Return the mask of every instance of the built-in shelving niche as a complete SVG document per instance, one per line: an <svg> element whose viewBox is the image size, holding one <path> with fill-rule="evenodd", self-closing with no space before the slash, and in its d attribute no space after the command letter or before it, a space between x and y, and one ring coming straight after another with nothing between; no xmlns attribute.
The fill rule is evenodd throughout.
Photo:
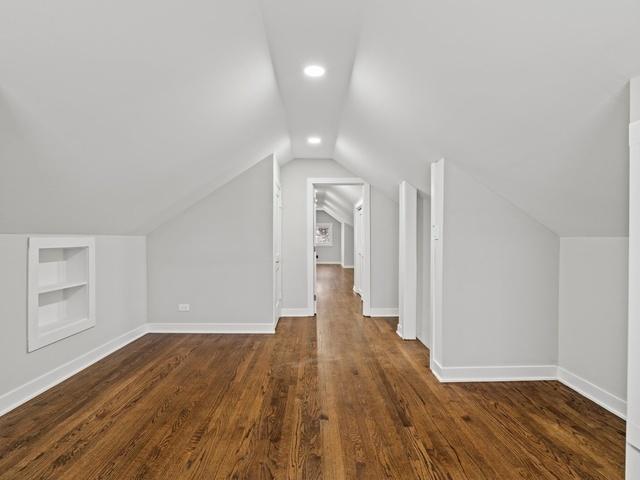
<svg viewBox="0 0 640 480"><path fill-rule="evenodd" d="M29 264L28 269L29 277L28 300L28 352L33 351L94 326L95 322L94 306L95 302L95 242L93 238L81 237L29 237Z"/></svg>

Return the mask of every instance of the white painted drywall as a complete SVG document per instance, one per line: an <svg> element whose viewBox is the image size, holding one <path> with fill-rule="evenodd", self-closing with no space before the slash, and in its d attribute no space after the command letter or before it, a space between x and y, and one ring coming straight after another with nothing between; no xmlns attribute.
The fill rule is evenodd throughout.
<svg viewBox="0 0 640 480"><path fill-rule="evenodd" d="M333 237L331 246L317 246L316 249L318 257L318 263L341 263L341 246L342 242L341 223L329 214L323 211L316 211L316 223L329 223L333 225L333 232L332 233Z"/></svg>
<svg viewBox="0 0 640 480"><path fill-rule="evenodd" d="M296 159L283 166L281 170L281 179L283 195L283 266L284 308L307 308L306 237L306 191L308 178L355 177L353 173L347 170L331 159ZM386 196L380 190L371 187L371 306L375 308L397 308L398 304L397 296L398 242L397 236L398 222L398 211L397 203Z"/></svg>
<svg viewBox="0 0 640 480"><path fill-rule="evenodd" d="M272 237L273 171L272 157L268 157L228 183L203 200L148 235L149 322L190 323L272 323L273 297ZM190 312L178 312L177 305L189 303L191 308Z"/></svg>
<svg viewBox="0 0 640 480"><path fill-rule="evenodd" d="M418 191L417 215L417 257L418 261L417 282L417 337L423 344L429 348L431 347L431 322L430 299L430 254L431 206L430 197L423 192Z"/></svg>
<svg viewBox="0 0 640 480"><path fill-rule="evenodd" d="M622 399L626 399L627 363L628 270L628 241L627 237L599 238L561 238L560 243L559 318L559 366L599 387L609 393Z"/></svg>
<svg viewBox="0 0 640 480"><path fill-rule="evenodd" d="M342 223L342 267L350 268L354 266L354 227L347 223Z"/></svg>
<svg viewBox="0 0 640 480"><path fill-rule="evenodd" d="M31 353L27 353L27 235L0 235L0 236L0 289L3 293L0 305L0 317L2 321L2 333L0 337L0 390L0 396L144 324L147 320L146 259L146 237L96 236L96 326L56 342Z"/></svg>
<svg viewBox="0 0 640 480"><path fill-rule="evenodd" d="M556 365L558 340L558 273L559 239L555 234L500 196L488 189L450 161L444 163L443 269L442 365L447 367Z"/></svg>
<svg viewBox="0 0 640 480"><path fill-rule="evenodd" d="M80 0L36 4L19 0L3 0L0 4L0 197L0 233L59 233L146 234L277 149L288 150L289 133L267 41L260 4L252 0L200 2L189 4L148 0L90 4Z"/></svg>
<svg viewBox="0 0 640 480"><path fill-rule="evenodd" d="M398 309L398 260L399 256L398 235L399 222L398 215L398 204L387 197L378 189L371 186L371 225L370 229L371 247L371 280L370 300L372 309Z"/></svg>

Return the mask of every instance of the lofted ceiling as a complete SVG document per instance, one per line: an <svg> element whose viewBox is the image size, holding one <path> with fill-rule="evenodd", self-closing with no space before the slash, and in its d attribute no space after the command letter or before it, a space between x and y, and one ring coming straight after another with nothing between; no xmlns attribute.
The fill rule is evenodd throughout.
<svg viewBox="0 0 640 480"><path fill-rule="evenodd" d="M373 0L367 4L347 101L335 150L335 160L362 176L367 170L371 182L389 190L404 178L427 192L429 184L424 165L444 157L457 163L480 181L560 235L626 235L628 222L628 80L640 72L640 3L636 0L583 0L516 2L509 0L435 1L405 0L398 2Z"/></svg>
<svg viewBox="0 0 640 480"><path fill-rule="evenodd" d="M296 158L332 158L343 107L347 96L360 28L364 0L326 0L319 2L307 0L262 0L266 29L274 67L287 117L291 138L293 154ZM303 67L309 64L325 66L327 73L323 78L308 78L303 75ZM322 140L321 145L309 145L306 140L310 136L319 136Z"/></svg>
<svg viewBox="0 0 640 480"><path fill-rule="evenodd" d="M0 4L0 182L0 232L93 233L144 233L276 150L283 157L290 156L288 132L268 48L260 6L255 0L188 0L56 0L3 0Z"/></svg>
<svg viewBox="0 0 640 480"><path fill-rule="evenodd" d="M315 193L316 197L316 208L324 210L338 220L348 224L353 225L353 212L355 207L362 199L363 191L362 186L358 185L317 185Z"/></svg>
<svg viewBox="0 0 640 480"><path fill-rule="evenodd" d="M428 163L446 157L560 235L625 235L627 231L628 126L628 79L640 73L640 4L637 0L491 1L362 0L313 2L309 0L137 0L102 2L95 0L2 0L0 10L0 233L145 233L273 152L284 162L291 158L332 158L392 196L403 178L428 191ZM308 79L301 72L307 63L323 64L327 70L325 78ZM320 146L305 142L310 134L323 137Z"/></svg>

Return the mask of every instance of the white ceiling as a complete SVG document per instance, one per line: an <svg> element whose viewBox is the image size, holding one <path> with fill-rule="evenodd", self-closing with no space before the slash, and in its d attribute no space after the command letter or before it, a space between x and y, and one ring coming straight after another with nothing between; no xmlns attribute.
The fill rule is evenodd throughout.
<svg viewBox="0 0 640 480"><path fill-rule="evenodd" d="M286 158L289 142L284 114L271 62L260 7L255 0L198 0L186 2L171 0L60 0L53 2L34 0L2 0L0 10L0 232L93 233L121 233L144 232L276 150Z"/></svg>
<svg viewBox="0 0 640 480"><path fill-rule="evenodd" d="M57 0L2 0L0 10L0 232L119 233L146 232L274 151L283 162L292 157L333 158L358 175L392 195L403 178L427 191L429 162L445 157L459 164L482 182L561 235L624 235L627 231L627 170L628 78L640 74L640 3L636 0L579 0L523 2L504 0L445 2L418 0L323 1L299 0L154 0ZM304 65L313 61L327 66L326 78L312 80L301 75ZM314 148L305 144L307 135L322 135L323 145Z"/></svg>
<svg viewBox="0 0 640 480"><path fill-rule="evenodd" d="M356 205L362 198L362 186L354 185L318 185L316 188L316 208L325 210L337 220L353 225L353 211Z"/></svg>
<svg viewBox="0 0 640 480"><path fill-rule="evenodd" d="M362 16L363 0L325 0L321 1L299 0L262 0L266 29L277 79L285 108L291 139L293 154L296 158L328 158L332 157L355 54ZM309 78L304 76L303 69L306 64L318 64L326 67L327 72L324 78ZM308 136L320 136L323 144L316 146L307 144Z"/></svg>
<svg viewBox="0 0 640 480"><path fill-rule="evenodd" d="M501 0L456 2L371 0L366 11L348 97L334 158L355 173L367 172L372 182L391 191L404 178L426 191L428 184L425 165L444 156L468 170L472 175L560 235L623 235L627 234L628 160L628 79L640 73L640 3L636 0L615 1L583 0L520 2Z"/></svg>

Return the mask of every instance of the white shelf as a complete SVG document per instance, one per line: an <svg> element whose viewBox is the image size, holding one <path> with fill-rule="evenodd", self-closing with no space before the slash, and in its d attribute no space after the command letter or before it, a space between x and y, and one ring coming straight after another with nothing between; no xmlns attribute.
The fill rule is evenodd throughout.
<svg viewBox="0 0 640 480"><path fill-rule="evenodd" d="M74 288L84 286L89 283L86 281L79 281L75 282L62 282L60 283L47 285L39 287L39 294L42 294L62 290Z"/></svg>
<svg viewBox="0 0 640 480"><path fill-rule="evenodd" d="M29 237L28 352L33 351L95 326L95 314L94 310L95 298L95 242L93 238L85 237Z"/></svg>

